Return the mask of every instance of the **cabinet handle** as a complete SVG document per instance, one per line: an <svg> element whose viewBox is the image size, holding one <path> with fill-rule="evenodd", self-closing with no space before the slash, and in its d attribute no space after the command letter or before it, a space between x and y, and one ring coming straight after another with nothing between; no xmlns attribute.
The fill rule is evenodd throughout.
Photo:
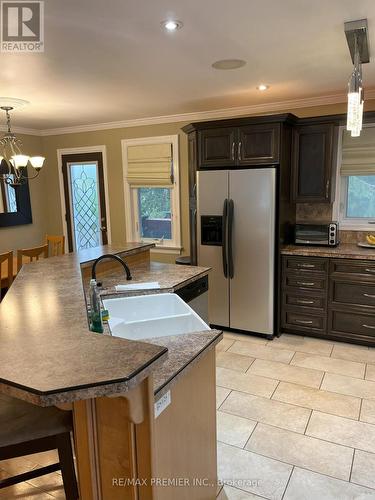
<svg viewBox="0 0 375 500"><path fill-rule="evenodd" d="M371 273L375 273L375 269L373 268L366 268L365 271Z"/></svg>
<svg viewBox="0 0 375 500"><path fill-rule="evenodd" d="M327 180L326 185L326 198L330 197L329 196L329 190L330 182L331 181Z"/></svg>
<svg viewBox="0 0 375 500"><path fill-rule="evenodd" d="M311 320L300 320L296 319L295 322L295 323L306 324L313 324L313 321Z"/></svg>
<svg viewBox="0 0 375 500"><path fill-rule="evenodd" d="M231 152L232 157L232 161L236 160L235 159L235 143L233 140L232 145L232 154Z"/></svg>
<svg viewBox="0 0 375 500"><path fill-rule="evenodd" d="M364 293L363 292L363 296L370 298L375 298L375 295Z"/></svg>
<svg viewBox="0 0 375 500"><path fill-rule="evenodd" d="M313 282L301 282L297 281L298 286L299 285L306 286L313 286L316 284Z"/></svg>
<svg viewBox="0 0 375 500"><path fill-rule="evenodd" d="M305 300L299 299L297 301L298 304L314 304L314 301L309 300Z"/></svg>
<svg viewBox="0 0 375 500"><path fill-rule="evenodd" d="M238 144L238 158L239 162L241 159L241 155L242 143L241 140Z"/></svg>
<svg viewBox="0 0 375 500"><path fill-rule="evenodd" d="M307 264L299 263L297 265L298 267L307 268L315 268L315 265L311 264Z"/></svg>
<svg viewBox="0 0 375 500"><path fill-rule="evenodd" d="M375 331L375 326L364 324L361 326L368 329L374 329Z"/></svg>

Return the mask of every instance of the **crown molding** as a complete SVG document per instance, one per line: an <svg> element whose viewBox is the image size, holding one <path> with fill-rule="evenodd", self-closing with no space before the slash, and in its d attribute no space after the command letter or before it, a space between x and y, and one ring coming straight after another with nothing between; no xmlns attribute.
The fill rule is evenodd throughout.
<svg viewBox="0 0 375 500"><path fill-rule="evenodd" d="M263 114L312 107L336 104L345 103L347 99L347 93L329 95L287 100L246 106L227 108L205 111L159 116L117 121L67 127L55 128L41 130L29 128L15 127L12 129L17 133L40 136L47 136L80 133L121 128L125 128L177 122L189 122L228 118L232 118L242 116ZM375 89L366 90L366 100L375 99ZM3 126L0 130L5 130Z"/></svg>

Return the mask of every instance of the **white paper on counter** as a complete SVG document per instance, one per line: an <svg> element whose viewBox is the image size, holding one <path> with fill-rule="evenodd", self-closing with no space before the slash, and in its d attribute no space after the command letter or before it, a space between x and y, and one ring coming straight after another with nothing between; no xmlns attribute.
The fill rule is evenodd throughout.
<svg viewBox="0 0 375 500"><path fill-rule="evenodd" d="M123 285L116 285L115 287L116 291L138 290L154 289L158 289L161 287L160 286L159 282L147 282L143 283L138 283Z"/></svg>

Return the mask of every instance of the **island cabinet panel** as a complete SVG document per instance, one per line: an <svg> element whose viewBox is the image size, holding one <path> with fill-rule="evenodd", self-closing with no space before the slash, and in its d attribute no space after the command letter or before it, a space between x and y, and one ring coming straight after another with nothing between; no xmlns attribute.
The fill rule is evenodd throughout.
<svg viewBox="0 0 375 500"><path fill-rule="evenodd" d="M343 341L375 346L375 262L370 260L362 260L354 259L288 256L283 255L283 280L281 316L281 331L285 332L324 337ZM302 283L307 283L315 291L307 291L308 286Z"/></svg>
<svg viewBox="0 0 375 500"><path fill-rule="evenodd" d="M292 189L293 197L296 202L320 203L325 202L329 203L333 201L334 193L334 182L333 175L335 170L334 165L334 135L335 129L333 124L322 123L324 124L304 125L295 127L293 134L293 156L292 163L293 180Z"/></svg>
<svg viewBox="0 0 375 500"><path fill-rule="evenodd" d="M223 127L203 130L199 132L199 168L211 168L230 167L235 165L237 160L236 153L237 129L233 127L225 128Z"/></svg>
<svg viewBox="0 0 375 500"><path fill-rule="evenodd" d="M263 124L244 126L239 128L238 153L238 165L243 166L248 165L274 164L279 163L280 135L280 124Z"/></svg>

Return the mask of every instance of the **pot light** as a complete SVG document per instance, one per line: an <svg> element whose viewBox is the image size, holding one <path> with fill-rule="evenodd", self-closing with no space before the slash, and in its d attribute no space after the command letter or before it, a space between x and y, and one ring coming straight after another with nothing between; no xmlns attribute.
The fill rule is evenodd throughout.
<svg viewBox="0 0 375 500"><path fill-rule="evenodd" d="M269 89L269 85L264 84L260 84L256 87L257 89L257 90L261 91L265 91Z"/></svg>
<svg viewBox="0 0 375 500"><path fill-rule="evenodd" d="M166 20L161 23L162 27L166 30L170 32L172 32L182 28L183 24L181 21L173 20Z"/></svg>
<svg viewBox="0 0 375 500"><path fill-rule="evenodd" d="M212 66L214 69L225 70L231 70L240 68L246 65L246 61L239 59L222 59L224 60L219 60L213 63Z"/></svg>

